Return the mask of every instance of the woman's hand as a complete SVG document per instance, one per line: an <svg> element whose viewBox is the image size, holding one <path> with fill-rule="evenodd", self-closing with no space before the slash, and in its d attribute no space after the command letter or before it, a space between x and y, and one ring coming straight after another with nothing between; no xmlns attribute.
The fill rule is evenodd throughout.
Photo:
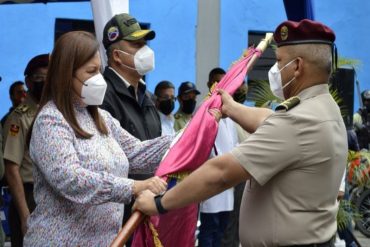
<svg viewBox="0 0 370 247"><path fill-rule="evenodd" d="M133 190L133 194L137 197L139 193L145 190L149 190L153 193L155 194L159 194L167 190L167 183L162 179L157 176L141 181L137 180L134 181Z"/></svg>
<svg viewBox="0 0 370 247"><path fill-rule="evenodd" d="M134 204L133 207L134 210L138 210L147 215L157 215L158 213L158 211L157 211L154 199L155 193L154 195L151 191L146 190L142 192L141 192L136 199Z"/></svg>

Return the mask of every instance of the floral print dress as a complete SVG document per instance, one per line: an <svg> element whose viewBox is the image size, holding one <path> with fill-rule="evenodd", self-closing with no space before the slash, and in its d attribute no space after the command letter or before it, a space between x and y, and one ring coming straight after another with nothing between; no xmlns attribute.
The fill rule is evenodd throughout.
<svg viewBox="0 0 370 247"><path fill-rule="evenodd" d="M30 154L34 164L34 195L37 206L35 210L28 219L28 229L24 242L24 246L108 246L117 234L121 226L123 214L123 205L131 201L133 180L127 178L128 173L147 173L155 170L173 138L172 136L163 136L155 139L142 142L131 135L120 126L119 122L104 110L98 110L106 124L109 133L105 136L98 131L86 107L76 104L74 105L77 121L84 130L94 135L89 139L82 139L75 136L74 132L54 103L49 101L42 109L35 120L30 145Z"/></svg>

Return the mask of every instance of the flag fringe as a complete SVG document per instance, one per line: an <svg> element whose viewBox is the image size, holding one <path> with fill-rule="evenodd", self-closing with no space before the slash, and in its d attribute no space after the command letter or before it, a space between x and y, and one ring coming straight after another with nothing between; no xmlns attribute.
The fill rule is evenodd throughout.
<svg viewBox="0 0 370 247"><path fill-rule="evenodd" d="M148 220L149 227L151 231L153 238L153 240L155 247L163 247L163 246L159 238L159 235L153 224L149 221Z"/></svg>

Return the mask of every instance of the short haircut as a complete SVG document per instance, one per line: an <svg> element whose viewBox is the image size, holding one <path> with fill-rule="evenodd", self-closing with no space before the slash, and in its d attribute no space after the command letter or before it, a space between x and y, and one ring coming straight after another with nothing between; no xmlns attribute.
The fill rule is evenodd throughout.
<svg viewBox="0 0 370 247"><path fill-rule="evenodd" d="M18 86L23 86L24 84L24 82L20 81L16 81L12 83L9 89L9 94L11 97L14 93L15 88Z"/></svg>
<svg viewBox="0 0 370 247"><path fill-rule="evenodd" d="M292 59L296 57L301 57L313 66L316 70L325 72L329 75L331 74L332 64L332 48L330 45L324 44L303 44L301 45L293 45L289 47L289 55L290 55Z"/></svg>
<svg viewBox="0 0 370 247"><path fill-rule="evenodd" d="M208 81L210 82L212 81L214 76L218 74L226 74L225 70L221 68L217 67L218 68L215 68L210 71Z"/></svg>
<svg viewBox="0 0 370 247"><path fill-rule="evenodd" d="M119 43L121 42L117 42L112 44L106 49L106 53L108 61L108 65L112 65L111 64L113 60L113 51L116 50L122 50L120 49L120 45Z"/></svg>
<svg viewBox="0 0 370 247"><path fill-rule="evenodd" d="M171 88L175 89L174 85L169 81L165 80L161 81L156 85L154 93L158 98L160 96L160 92L165 89Z"/></svg>

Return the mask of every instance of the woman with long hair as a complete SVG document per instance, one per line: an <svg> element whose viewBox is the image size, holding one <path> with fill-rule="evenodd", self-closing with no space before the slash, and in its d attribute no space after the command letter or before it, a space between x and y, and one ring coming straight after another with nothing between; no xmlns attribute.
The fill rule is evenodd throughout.
<svg viewBox="0 0 370 247"><path fill-rule="evenodd" d="M127 203L141 191L148 189L155 193L160 193L166 189L166 183L157 176L141 182L126 178L129 171L134 173L151 172L155 170L173 138L172 136L165 136L142 142L132 136L107 112L98 108L104 97L106 84L100 72L101 64L98 49L99 45L92 34L80 31L65 33L56 43L50 60L48 73L38 113L35 119L30 140L30 154L34 164L34 193L37 207L28 220L28 230L23 243L27 246L48 246L52 245L75 246L106 246L113 240L121 225L123 214L122 203Z"/></svg>

